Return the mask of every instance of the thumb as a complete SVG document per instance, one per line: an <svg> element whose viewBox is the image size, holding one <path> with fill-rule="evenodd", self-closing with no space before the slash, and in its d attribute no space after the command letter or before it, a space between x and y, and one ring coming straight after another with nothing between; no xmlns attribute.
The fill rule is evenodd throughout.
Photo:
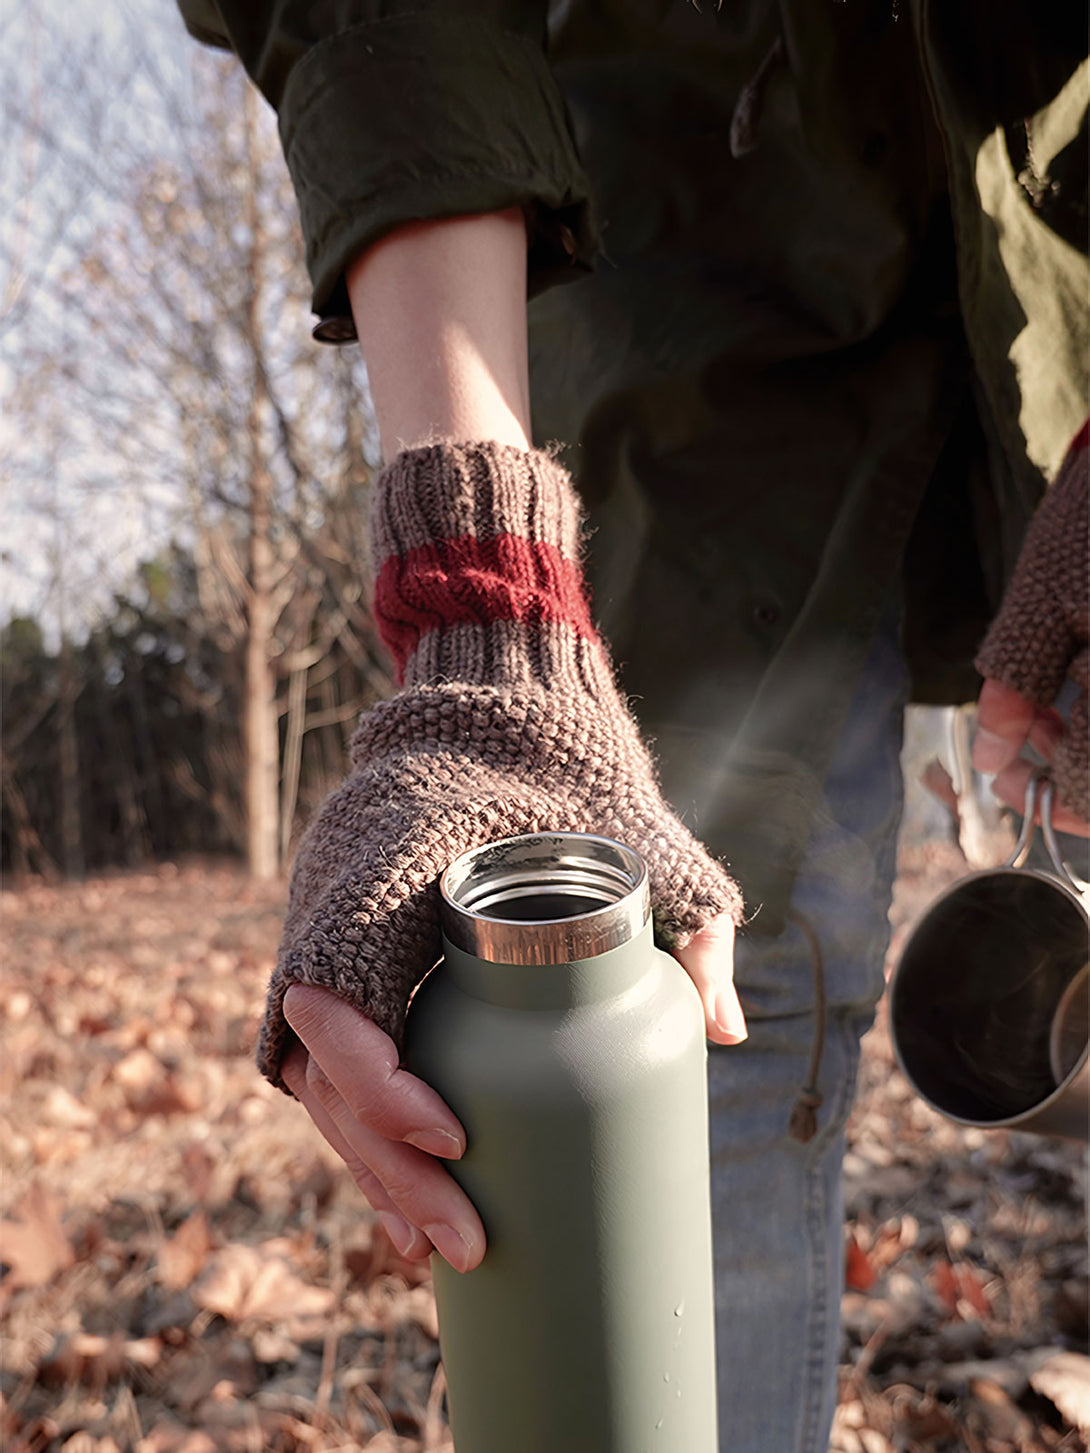
<svg viewBox="0 0 1090 1453"><path fill-rule="evenodd" d="M673 951L674 956L681 964L697 988L704 1007L707 1037L715 1043L725 1045L737 1044L744 1040L748 1033L743 1012L733 983L735 927L732 915L728 912L719 915L692 936L684 946Z"/></svg>

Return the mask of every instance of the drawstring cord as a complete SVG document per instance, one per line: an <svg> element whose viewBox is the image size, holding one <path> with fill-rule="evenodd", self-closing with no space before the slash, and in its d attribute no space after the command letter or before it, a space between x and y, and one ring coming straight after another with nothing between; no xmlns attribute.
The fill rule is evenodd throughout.
<svg viewBox="0 0 1090 1453"><path fill-rule="evenodd" d="M807 940L813 966L815 1027L806 1082L798 1093L791 1114L788 1130L789 1135L801 1144L806 1144L813 1139L817 1131L817 1111L823 1103L823 1096L817 1088L825 1041L826 997L824 966L818 936L808 920L802 913L792 910L788 914L788 920L796 925Z"/></svg>

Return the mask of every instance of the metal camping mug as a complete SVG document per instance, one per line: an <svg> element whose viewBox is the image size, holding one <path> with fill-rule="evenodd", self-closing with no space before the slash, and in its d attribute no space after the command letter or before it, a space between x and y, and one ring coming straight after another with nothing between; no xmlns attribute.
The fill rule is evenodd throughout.
<svg viewBox="0 0 1090 1453"><path fill-rule="evenodd" d="M968 875L939 898L911 933L892 978L889 1025L897 1060L912 1086L934 1109L965 1126L1026 1130L1090 1141L1090 1067L1088 1063L1088 1020L1090 1016L1090 966L1088 956L1090 886L1078 880L1063 860L1051 822L1053 784L1046 774L1037 774L1028 785L1021 836L1005 866ZM1052 873L1023 867L1032 841L1038 800L1041 806L1042 831L1052 864Z"/></svg>
<svg viewBox="0 0 1090 1453"><path fill-rule="evenodd" d="M461 1275L436 1255L432 1262L452 1429L458 1453L712 1453L718 1448L705 1035L700 998L681 965L653 945L647 870L637 854L610 840L585 834L535 834L494 843L458 858L440 880L444 959L412 999L406 1029L406 1064L441 1093L467 1129L467 1153L447 1167L475 1203L489 1244L480 1266Z"/></svg>

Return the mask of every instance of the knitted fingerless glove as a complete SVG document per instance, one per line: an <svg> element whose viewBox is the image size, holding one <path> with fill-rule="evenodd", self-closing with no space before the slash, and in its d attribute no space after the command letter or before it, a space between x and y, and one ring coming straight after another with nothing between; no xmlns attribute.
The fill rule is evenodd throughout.
<svg viewBox="0 0 1090 1453"><path fill-rule="evenodd" d="M376 481L371 528L377 623L396 661L404 691L365 714L351 744L352 773L308 827L295 864L279 961L272 980L258 1056L261 1069L275 1084L291 1032L282 1015L283 996L291 982L313 983L336 991L400 1042L409 994L440 956L437 877L456 856L492 840L534 831L586 831L618 839L641 853L648 866L657 938L666 947L679 946L724 910L739 918L742 906L737 887L664 804L650 759L613 680L609 662L590 618L579 561L580 514L566 471L546 454L487 444L425 446L402 454Z"/></svg>
<svg viewBox="0 0 1090 1453"><path fill-rule="evenodd" d="M1072 710L1067 729L1056 748L1052 769L1061 800L1084 819L1090 819L1090 772L1088 768L1088 634L1090 630L1090 531L1088 527L1088 478L1090 474L1090 422L1081 431L1030 524L1015 570L999 611L976 658L977 671L1008 686L1042 709L1052 705L1068 676L1082 688Z"/></svg>

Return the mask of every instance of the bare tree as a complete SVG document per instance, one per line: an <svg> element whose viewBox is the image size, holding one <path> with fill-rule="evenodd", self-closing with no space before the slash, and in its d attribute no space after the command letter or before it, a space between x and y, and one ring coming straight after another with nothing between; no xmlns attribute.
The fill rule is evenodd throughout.
<svg viewBox="0 0 1090 1453"><path fill-rule="evenodd" d="M173 44L133 51L123 58L133 91L160 108L145 143L132 135L112 157L97 159L96 226L51 277L45 327L20 338L20 382L13 394L21 443L7 450L12 471L30 491L48 440L63 464L66 499L133 501L132 512L155 509L196 560L202 610L227 650L241 649L244 665L245 850L252 872L265 878L277 872L288 852L299 785L302 740L308 731L343 726L366 700L389 686L360 588L362 496L377 444L360 360L312 344L307 323L306 284L293 200L271 117L235 64L175 38ZM322 685L327 653L332 643L356 668L358 686L348 701L320 693L316 710L310 687ZM65 149L64 137L25 117L36 147ZM280 718L285 718L284 770L281 766Z"/></svg>

